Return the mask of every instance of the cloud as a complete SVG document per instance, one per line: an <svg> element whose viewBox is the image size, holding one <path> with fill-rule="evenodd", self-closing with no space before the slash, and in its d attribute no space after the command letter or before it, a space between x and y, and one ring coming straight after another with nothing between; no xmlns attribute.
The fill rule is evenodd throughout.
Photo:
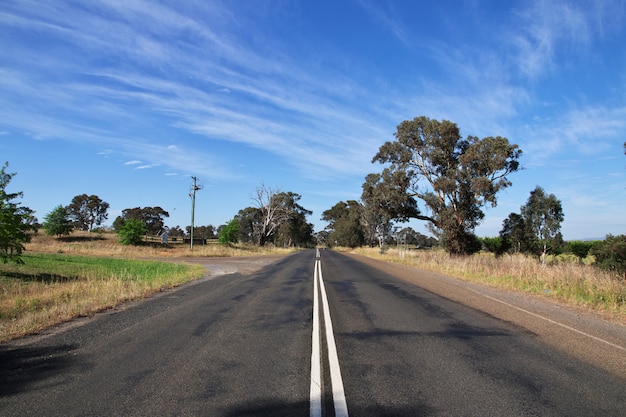
<svg viewBox="0 0 626 417"><path fill-rule="evenodd" d="M532 80L548 75L557 71L560 59L567 54L574 56L585 56L590 50L594 40L605 35L619 25L624 17L625 5L619 1L605 1L601 2L591 1L573 2L560 0L554 1L535 0L531 2L523 2L524 8L517 11L514 20L509 24L508 35L504 37L510 43L515 54L513 58L519 71L527 77Z"/></svg>
<svg viewBox="0 0 626 417"><path fill-rule="evenodd" d="M407 47L413 49L416 43L416 39L411 34L409 27L404 24L401 17L397 14L391 2L384 3L379 1L357 0L357 3L372 16L375 21L383 26L387 30L393 34L399 41Z"/></svg>
<svg viewBox="0 0 626 417"><path fill-rule="evenodd" d="M164 165L176 171L227 178L237 177L209 146L217 142L239 143L280 157L307 177L339 178L369 170L371 158L383 141L392 139L394 128L403 119L423 114L437 118L448 118L458 123L464 134L507 135L507 125L531 99L529 91L506 76L510 63L493 51L468 44L462 46L421 43L421 47L448 77L435 82L422 80L415 88L399 91L371 88L374 78L359 79L348 71L292 57L260 42L252 43L237 29L250 23L245 16L215 2L194 4L193 15L183 7L170 7L144 1L95 3L79 8L54 3L35 8L15 5L0 13L0 22L25 31L35 27L49 37L55 53L42 53L46 45L15 50L15 61L26 65L0 69L0 92L36 105L35 110L10 106L12 125L37 137L97 143L148 166ZM538 77L552 66L560 45L586 45L594 32L593 18L582 14L583 8L565 2L535 3L516 14L513 59L525 76ZM358 4L410 50L415 43L409 27L392 5L363 0ZM603 120L601 113L577 115L572 112L566 139L582 146L581 136L590 132L575 131L574 118L585 116L601 130L615 130L619 112ZM144 132L157 123L165 131L161 138L148 138ZM550 146L557 150L562 144L553 133ZM531 125L536 134L550 133L550 129ZM265 39L266 33L254 32L255 36ZM172 145L171 133L180 138Z"/></svg>
<svg viewBox="0 0 626 417"><path fill-rule="evenodd" d="M125 165L135 165L140 164L143 162L139 160L132 160L127 162L126 161Z"/></svg>
<svg viewBox="0 0 626 417"><path fill-rule="evenodd" d="M558 117L535 120L535 123L526 125L524 132L520 132L520 136L526 138L522 148L536 162L548 159L555 154L566 149L577 151L584 155L592 155L605 151L616 144L621 144L623 139L623 133L626 129L626 105L615 107L607 107L603 105L589 105L581 107L573 107Z"/></svg>

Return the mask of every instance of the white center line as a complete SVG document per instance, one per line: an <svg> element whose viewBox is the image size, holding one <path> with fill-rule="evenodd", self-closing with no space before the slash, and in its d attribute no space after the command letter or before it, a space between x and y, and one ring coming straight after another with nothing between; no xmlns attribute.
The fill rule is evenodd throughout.
<svg viewBox="0 0 626 417"><path fill-rule="evenodd" d="M314 279L314 293L312 351L311 366L311 390L310 417L321 417L322 413L321 404L321 390L320 351L321 341L319 337L320 332L319 325L319 316L318 285L321 296L327 346L333 399L335 412L335 417L348 417L348 412L345 394L337 352L327 296L323 279L321 265L319 250L317 250L316 257Z"/></svg>
<svg viewBox="0 0 626 417"><path fill-rule="evenodd" d="M311 366L310 404L310 417L321 417L322 412L321 403L321 369L320 346L321 342L320 338L318 288L318 260L316 260L314 276L313 318Z"/></svg>

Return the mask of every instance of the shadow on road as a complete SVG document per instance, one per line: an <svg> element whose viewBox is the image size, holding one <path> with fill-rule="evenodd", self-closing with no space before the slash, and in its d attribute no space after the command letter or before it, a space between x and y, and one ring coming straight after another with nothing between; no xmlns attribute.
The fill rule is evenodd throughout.
<svg viewBox="0 0 626 417"><path fill-rule="evenodd" d="M224 414L225 417L276 417L287 416L292 417L309 415L309 402L286 403L278 401L258 401L235 406ZM407 407L403 407L380 405L359 406L358 404L348 404L348 410L350 415L361 416L391 417L417 417L434 415L434 410L430 407L417 403ZM334 415L333 410L328 410L324 415Z"/></svg>
<svg viewBox="0 0 626 417"><path fill-rule="evenodd" d="M43 380L57 375L67 368L70 364L71 359L68 354L78 346L65 344L65 345L41 347L40 348L24 347L19 347L11 348L4 346L0 346L0 397L8 396L18 393L27 389L27 387Z"/></svg>

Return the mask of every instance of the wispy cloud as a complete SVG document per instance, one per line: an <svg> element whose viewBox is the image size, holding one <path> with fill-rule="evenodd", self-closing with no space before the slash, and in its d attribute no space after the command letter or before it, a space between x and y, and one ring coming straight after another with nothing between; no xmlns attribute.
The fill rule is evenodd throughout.
<svg viewBox="0 0 626 417"><path fill-rule="evenodd" d="M92 142L133 159L139 156L146 166L164 165L181 172L214 170L209 175L232 176L223 160L208 150L200 151L191 142L183 140L174 147L170 138L146 138L142 132L157 121L182 137L191 134L194 140L240 143L279 156L306 175L333 177L362 172L381 143L392 138L394 126L404 118L422 115L455 120L465 134L507 135L508 125L532 99L532 92L518 83L509 73L512 61L520 73L531 79L553 71L559 48L587 46L607 14L601 10L587 15L584 7L568 2L524 2L510 25L516 29L510 37L515 52L509 57L475 46L422 42L420 46L448 77L437 81L423 79L413 90L393 92L369 89L369 80L357 80L348 73L322 66L311 70L309 61L299 61L243 38L236 30L244 18L217 2L194 4L194 14L185 14L185 8L170 7L145 1L125 2L93 2L79 9L60 2L33 8L16 4L0 13L0 22L26 32L34 27L50 36L56 58L39 50L15 51L15 61L24 66L0 68L0 90L37 104L36 112L9 103L13 125L35 137ZM607 110L600 107L575 109L553 124L544 121L527 129L536 136L548 137L547 146L555 151L568 142L584 148L583 138L591 134L609 136L622 127L623 110ZM360 0L359 5L411 51L417 44L406 21L391 4ZM586 130L575 122L581 119L598 130ZM62 60L62 56L80 55L82 59ZM566 127L559 136L556 126L564 123ZM43 74L59 74L42 82Z"/></svg>
<svg viewBox="0 0 626 417"><path fill-rule="evenodd" d="M155 164L147 164L145 165L141 165L135 168L135 169L139 170L143 170L152 168L159 165Z"/></svg>
<svg viewBox="0 0 626 417"><path fill-rule="evenodd" d="M13 80L8 87L31 99L37 97L40 104L38 122L34 123L30 114L22 113L16 123L34 136L100 141L105 146L130 150L123 139L112 139L119 135L118 131L107 131L108 120L116 120L116 130L127 129L126 134L141 142L140 125L148 126L159 113L174 128L183 129L211 140L225 140L249 145L287 158L290 163L313 175L356 171L366 155L371 155L374 143L380 141L371 134L379 129L371 120L371 113L360 113L353 100L355 92L362 94L358 85L348 89L351 80L330 77L320 86L318 77L312 77L306 65L265 56L235 39L236 35L223 32L218 36L193 18L181 15L172 9L144 2L134 2L123 7L119 3L93 4L99 15L83 11L47 6L44 11L27 13L28 18L14 19L11 23L25 28L35 23L62 43L79 48L87 58L70 71L83 76L70 82L60 79L42 85L37 82L37 67L30 73L12 72ZM65 113L86 121L84 126L73 126L71 136L61 121L47 115L61 102ZM100 56L127 63L114 70L89 61L90 57ZM38 70L47 73L57 73L62 63L44 60ZM183 42L185 38L173 43L169 42L172 33L194 37L194 45ZM160 155L163 159L150 162L172 164L169 154L153 153L153 157ZM87 132L85 127L99 125L100 132ZM362 131L346 126L355 121ZM160 66L168 68L167 75L159 72ZM256 71L253 78L247 73L250 67ZM366 97L364 101L376 102L374 97ZM218 59L207 59L207 54L216 55ZM12 19L5 13L3 21ZM220 58L229 64L218 63ZM312 153L320 157L311 159Z"/></svg>
<svg viewBox="0 0 626 417"><path fill-rule="evenodd" d="M416 39L411 33L409 27L405 25L401 16L398 15L391 2L385 2L365 0L358 0L357 3L373 17L376 22L382 25L385 29L389 31L408 48L414 48L416 43Z"/></svg>
<svg viewBox="0 0 626 417"><path fill-rule="evenodd" d="M601 2L591 1L573 2L560 0L554 1L545 1L538 0L530 2L523 2L524 8L518 10L515 20L511 22L508 35L504 38L509 40L515 53L514 59L519 70L530 79L535 79L557 71L557 59L568 54L574 56L587 54L594 40L602 37L616 26L620 25L625 15L625 7L623 2L610 0Z"/></svg>
<svg viewBox="0 0 626 417"><path fill-rule="evenodd" d="M622 142L626 128L626 105L619 107L610 108L603 106L593 106L589 105L584 107L575 107L555 118L548 118L526 125L525 131L520 133L525 140L523 147L525 151L532 159L533 163L539 163L552 157L566 148L570 150L575 149L583 155L594 155L613 147L617 149Z"/></svg>

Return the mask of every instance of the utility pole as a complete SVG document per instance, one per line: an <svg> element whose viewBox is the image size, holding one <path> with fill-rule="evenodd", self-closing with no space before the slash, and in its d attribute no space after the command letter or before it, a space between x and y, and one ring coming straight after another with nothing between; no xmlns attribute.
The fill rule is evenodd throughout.
<svg viewBox="0 0 626 417"><path fill-rule="evenodd" d="M193 251L194 237L194 223L195 207L196 191L201 189L202 187L198 186L197 183L197 177L193 176L195 177L192 177L193 181L192 193L191 196L192 200L191 223L191 229L190 236L191 234L190 245L190 250Z"/></svg>

